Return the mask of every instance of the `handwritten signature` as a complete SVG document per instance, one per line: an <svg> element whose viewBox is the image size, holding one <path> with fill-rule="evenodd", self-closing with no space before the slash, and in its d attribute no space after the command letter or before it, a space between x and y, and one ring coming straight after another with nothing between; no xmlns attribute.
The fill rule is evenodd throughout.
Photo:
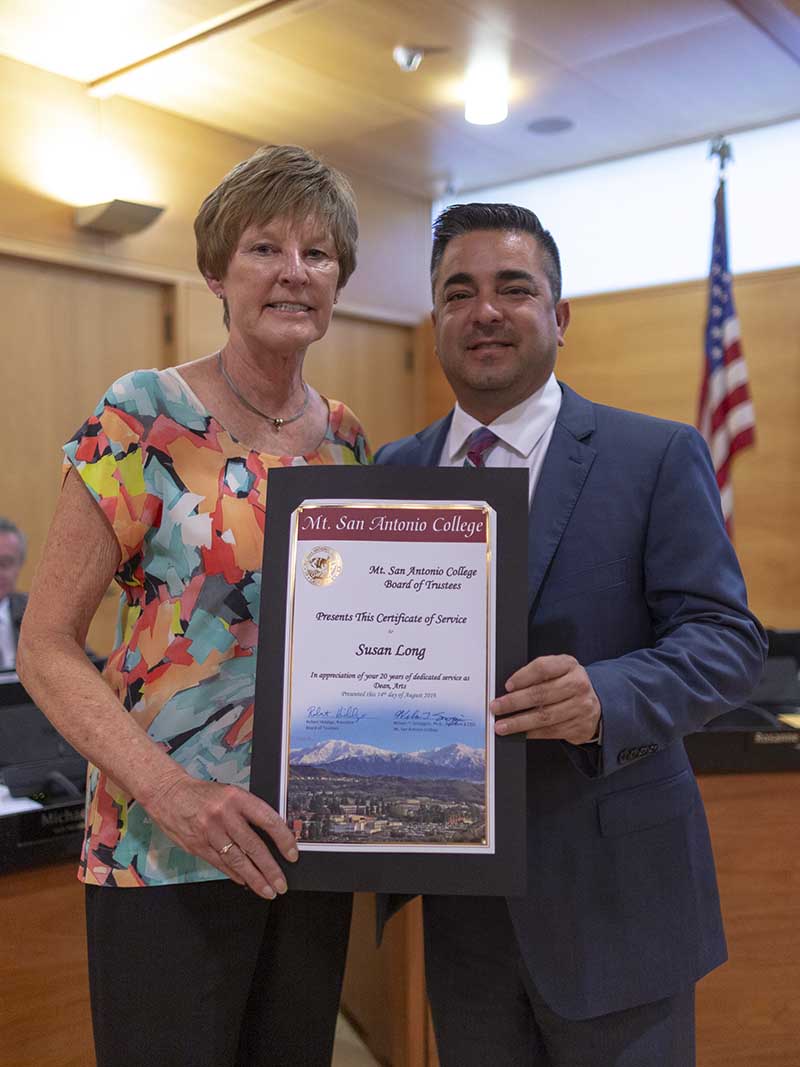
<svg viewBox="0 0 800 1067"><path fill-rule="evenodd" d="M474 724L469 718L461 715L413 709L399 709L394 716L394 722L410 722L447 727L456 726L469 726Z"/></svg>
<svg viewBox="0 0 800 1067"><path fill-rule="evenodd" d="M367 712L361 711L355 706L349 705L335 708L323 708L319 706L312 706L307 709L307 719L316 721L335 722L354 724L367 717Z"/></svg>

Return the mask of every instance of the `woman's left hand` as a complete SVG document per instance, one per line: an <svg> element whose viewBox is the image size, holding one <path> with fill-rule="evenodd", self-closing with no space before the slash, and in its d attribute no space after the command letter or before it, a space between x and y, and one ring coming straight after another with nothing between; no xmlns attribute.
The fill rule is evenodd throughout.
<svg viewBox="0 0 800 1067"><path fill-rule="evenodd" d="M269 849L254 827L265 830L287 861L294 862L299 858L295 837L275 810L264 801L240 787L192 778L176 765L174 773L150 796L141 802L163 831L182 848L211 864L240 885L244 885L268 900L287 891L285 876Z"/></svg>

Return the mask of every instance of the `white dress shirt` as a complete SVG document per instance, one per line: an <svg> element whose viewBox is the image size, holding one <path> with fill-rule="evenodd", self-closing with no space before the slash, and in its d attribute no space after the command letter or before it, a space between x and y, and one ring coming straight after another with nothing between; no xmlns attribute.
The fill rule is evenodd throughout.
<svg viewBox="0 0 800 1067"><path fill-rule="evenodd" d="M529 501L532 499L552 436L563 396L553 373L544 386L519 404L505 412L489 425L500 440L486 453L484 467L527 467L529 471ZM467 440L473 431L483 425L463 410L457 402L448 436L443 449L440 466L462 466L468 449ZM602 739L602 718L596 735L588 744L599 743Z"/></svg>
<svg viewBox="0 0 800 1067"><path fill-rule="evenodd" d="M485 467L527 467L529 471L529 500L532 498L552 436L556 419L561 406L562 394L554 374L551 374L544 386L516 406L504 412L489 425L500 440L485 454ZM442 452L439 466L450 467L462 466L468 449L467 440L472 432L483 424L467 413L456 403L449 433Z"/></svg>
<svg viewBox="0 0 800 1067"><path fill-rule="evenodd" d="M4 597L0 603L0 670L8 670L15 668L16 656L16 640L10 610L10 597Z"/></svg>

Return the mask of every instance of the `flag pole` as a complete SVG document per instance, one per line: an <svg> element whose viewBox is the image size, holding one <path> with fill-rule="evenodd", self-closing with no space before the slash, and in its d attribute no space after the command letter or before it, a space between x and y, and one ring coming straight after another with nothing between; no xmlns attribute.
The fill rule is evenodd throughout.
<svg viewBox="0 0 800 1067"><path fill-rule="evenodd" d="M719 168L718 185L714 201L714 219L705 340L705 355L697 425L708 445L716 475L726 527L731 536L733 528L733 492L730 469L734 454L754 443L755 422L746 367L740 342L739 325L733 298L732 279L729 269L725 199L725 168L733 159L730 143L724 136L718 136L709 145L709 158L717 158Z"/></svg>

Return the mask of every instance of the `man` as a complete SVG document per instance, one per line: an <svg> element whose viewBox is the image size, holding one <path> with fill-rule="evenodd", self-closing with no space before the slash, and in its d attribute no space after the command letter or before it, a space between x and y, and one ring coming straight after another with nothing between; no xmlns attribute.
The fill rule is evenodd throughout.
<svg viewBox="0 0 800 1067"><path fill-rule="evenodd" d="M528 662L506 681L506 693L491 704L497 734L527 734L527 895L523 898L425 897L426 979L443 1067L485 1064L561 1067L687 1067L694 1063L694 982L727 958L705 814L681 739L711 718L744 701L761 674L765 652L764 631L747 609L744 583L721 517L717 486L705 446L693 428L591 403L554 379L554 364L569 325L570 305L562 299L557 245L532 212L508 205L471 204L449 207L435 223L432 268L436 349L458 403L447 418L378 452L383 464L519 466L530 470Z"/></svg>
<svg viewBox="0 0 800 1067"><path fill-rule="evenodd" d="M0 517L0 670L12 670L15 666L20 626L27 601L27 594L16 592L16 583L26 555L26 541L23 534L14 523L7 519Z"/></svg>

